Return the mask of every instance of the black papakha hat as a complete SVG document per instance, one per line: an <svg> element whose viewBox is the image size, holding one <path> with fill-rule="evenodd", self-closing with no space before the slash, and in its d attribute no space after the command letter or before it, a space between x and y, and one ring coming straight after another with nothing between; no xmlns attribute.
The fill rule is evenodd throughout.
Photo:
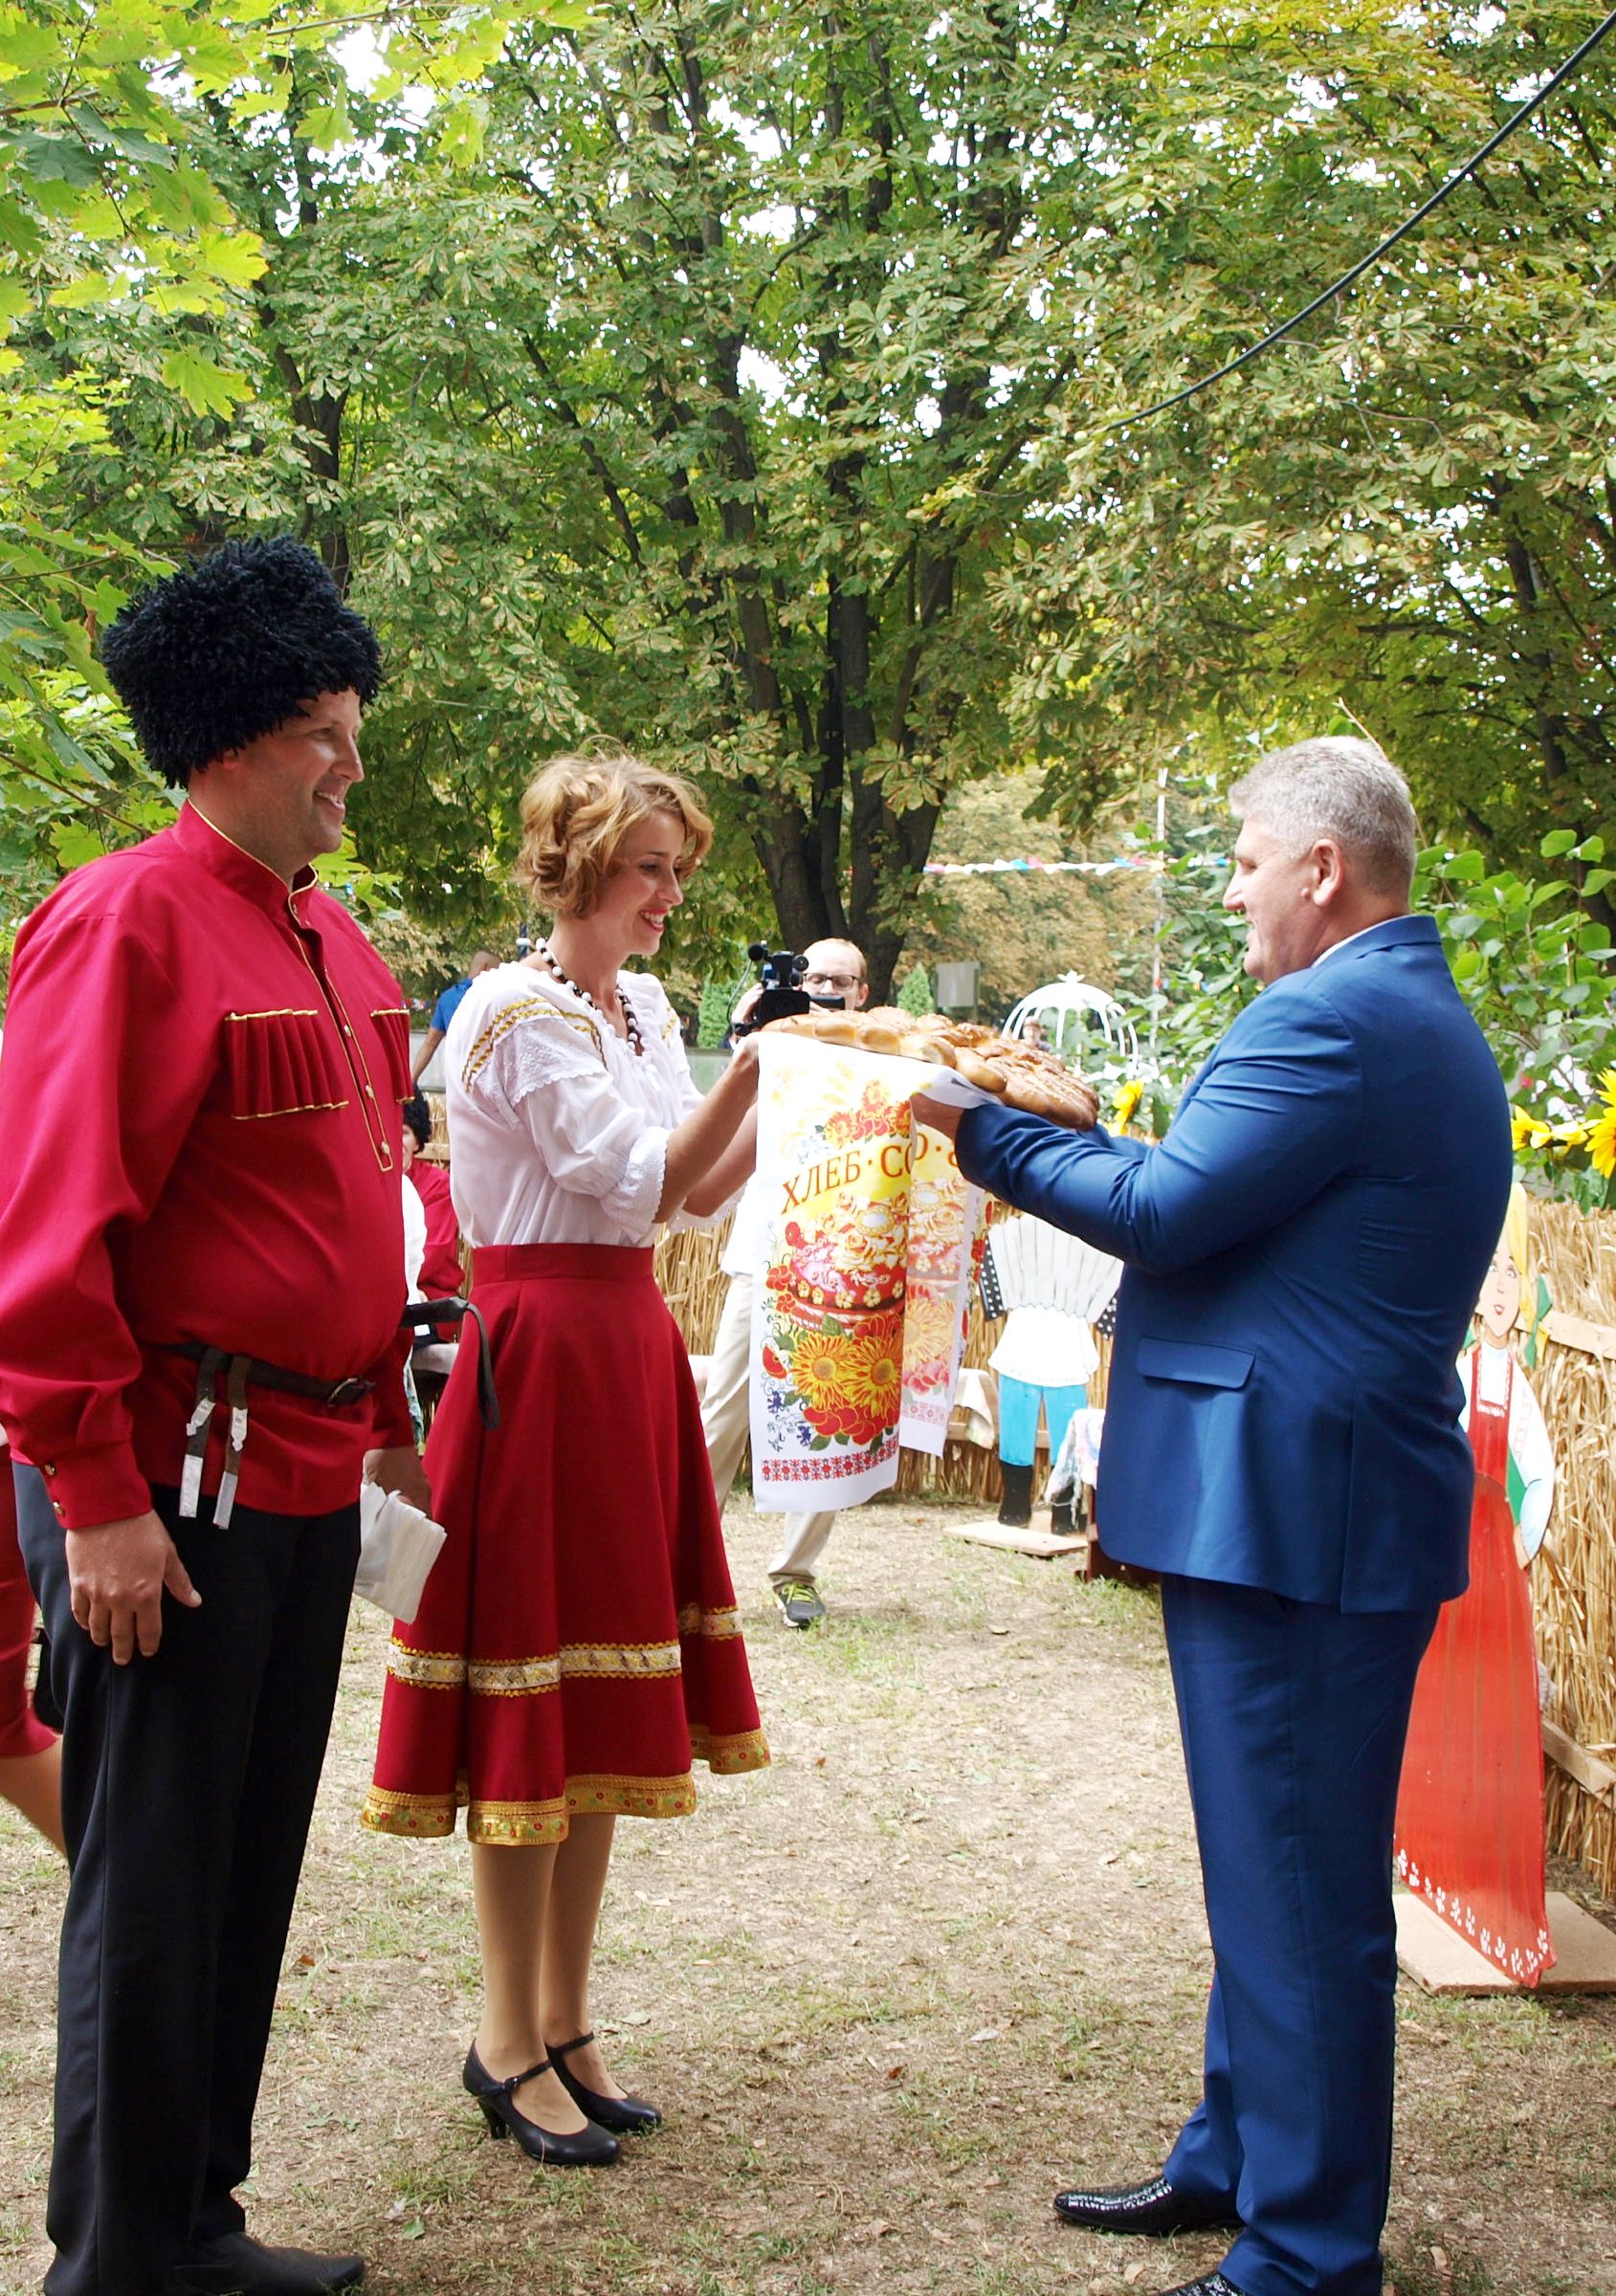
<svg viewBox="0 0 1616 2296"><path fill-rule="evenodd" d="M276 729L320 694L353 691L367 705L381 685L381 648L368 625L344 604L332 576L315 552L286 536L228 542L198 564L157 582L131 600L104 634L100 657L150 764L169 782L183 784L193 771Z"/></svg>

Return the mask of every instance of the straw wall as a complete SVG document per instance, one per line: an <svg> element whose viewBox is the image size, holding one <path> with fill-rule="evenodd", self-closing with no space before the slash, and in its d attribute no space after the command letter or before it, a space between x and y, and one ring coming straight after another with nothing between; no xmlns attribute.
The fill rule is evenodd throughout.
<svg viewBox="0 0 1616 2296"><path fill-rule="evenodd" d="M1616 1428L1616 1213L1583 1215L1565 1203L1534 1203L1532 1224L1537 1270L1546 1278L1553 1305L1533 1382L1554 1442L1559 1480L1547 1537L1532 1572L1539 1653L1552 1684L1544 1719L1573 1742L1561 1755L1583 1773L1583 1783L1553 1759L1547 1767L1550 1844L1583 1862L1606 1896L1616 1896L1616 1468L1610 1455Z"/></svg>

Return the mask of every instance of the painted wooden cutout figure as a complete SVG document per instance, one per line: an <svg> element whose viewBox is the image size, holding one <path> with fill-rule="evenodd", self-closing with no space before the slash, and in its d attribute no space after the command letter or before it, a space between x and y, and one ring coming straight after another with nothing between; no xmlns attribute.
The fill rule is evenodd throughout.
<svg viewBox="0 0 1616 2296"><path fill-rule="evenodd" d="M1100 1361L1092 1325L1114 1295L1120 1276L1120 1261L1027 1214L1013 1214L991 1227L981 1273L982 1303L987 1316L1007 1318L988 1363L999 1377L1000 1455L1003 1494L998 1519L1005 1526L1026 1528L1030 1516L1038 1417L1042 1403L1052 1466L1058 1456L1074 1415L1086 1405L1088 1381ZM1057 1501L1052 1527L1069 1534L1074 1527L1072 1497Z"/></svg>
<svg viewBox="0 0 1616 2296"><path fill-rule="evenodd" d="M1512 1345L1516 1329L1534 1330L1539 1309L1531 1280L1526 1199L1518 1184L1513 1189L1503 1232L1477 1305L1478 1336L1459 1360L1466 1424L1476 1463L1468 1591L1444 1606L1417 1680L1397 1812L1397 1865L1404 1881L1500 1971L1531 1988L1553 1959L1544 1901L1543 1786L1539 1688L1528 1571L1545 1533L1554 1491L1554 1459L1542 1414Z"/></svg>

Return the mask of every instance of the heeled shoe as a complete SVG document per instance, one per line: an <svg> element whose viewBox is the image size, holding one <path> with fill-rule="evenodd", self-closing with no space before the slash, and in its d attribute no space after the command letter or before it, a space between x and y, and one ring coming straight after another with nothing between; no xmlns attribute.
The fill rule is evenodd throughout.
<svg viewBox="0 0 1616 2296"><path fill-rule="evenodd" d="M546 2057L525 2071L498 2082L485 2069L474 2044L468 2055L462 2076L463 2086L480 2107L491 2136L498 2140L513 2138L529 2157L542 2164L566 2167L610 2165L619 2159L620 2149L614 2136L593 2122L578 2132L566 2133L549 2131L521 2113L514 2104L514 2092L531 2078L549 2069L560 2071Z"/></svg>
<svg viewBox="0 0 1616 2296"><path fill-rule="evenodd" d="M653 2105L633 2096L610 2097L587 2087L564 2064L564 2057L593 2042L595 2036L591 2030L565 2043L549 2045L549 2064L575 2103L599 2128L621 2134L645 2132L661 2126L662 2114Z"/></svg>

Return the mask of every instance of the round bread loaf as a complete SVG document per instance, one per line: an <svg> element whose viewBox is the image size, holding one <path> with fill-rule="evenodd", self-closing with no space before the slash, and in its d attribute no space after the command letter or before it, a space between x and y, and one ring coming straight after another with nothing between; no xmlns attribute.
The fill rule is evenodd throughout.
<svg viewBox="0 0 1616 2296"><path fill-rule="evenodd" d="M965 1048L955 1049L955 1066L963 1078L981 1089L1002 1097L1006 1092L1006 1078L999 1069L975 1050Z"/></svg>

